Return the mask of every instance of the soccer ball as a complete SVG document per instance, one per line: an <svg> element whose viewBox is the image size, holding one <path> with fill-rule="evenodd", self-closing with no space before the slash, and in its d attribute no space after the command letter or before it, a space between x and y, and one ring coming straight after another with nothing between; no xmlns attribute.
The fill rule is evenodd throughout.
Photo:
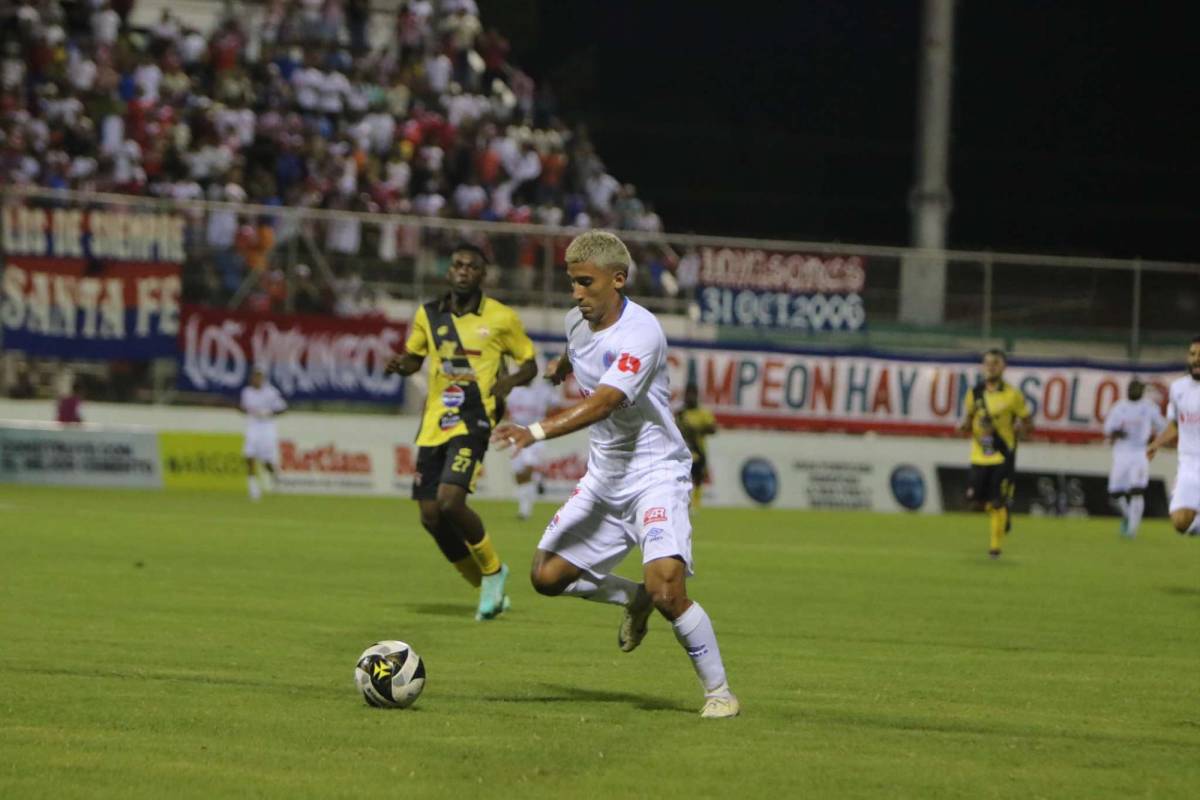
<svg viewBox="0 0 1200 800"><path fill-rule="evenodd" d="M423 661L408 644L401 641L389 640L376 643L364 651L358 660L355 671L355 683L369 705L381 708L406 708L415 702L424 688L426 673Z"/></svg>

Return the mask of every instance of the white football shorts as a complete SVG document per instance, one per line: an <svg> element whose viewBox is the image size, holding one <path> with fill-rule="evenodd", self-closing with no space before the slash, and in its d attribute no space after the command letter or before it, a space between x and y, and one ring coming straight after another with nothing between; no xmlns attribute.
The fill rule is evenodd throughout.
<svg viewBox="0 0 1200 800"><path fill-rule="evenodd" d="M624 479L621 486L610 487L589 473L579 482L572 495L553 517L538 545L539 549L555 553L576 566L595 575L609 574L635 546L641 549L643 564L661 558L678 556L683 560L688 575L693 574L689 509L692 487L690 475L667 470L638 475L638 481Z"/></svg>
<svg viewBox="0 0 1200 800"><path fill-rule="evenodd" d="M1169 510L1173 512L1182 509L1200 510L1200 459L1190 458L1180 455L1175 483L1172 493Z"/></svg>
<svg viewBox="0 0 1200 800"><path fill-rule="evenodd" d="M524 448L510 459L511 470L515 474L522 472L528 468L539 470L545 462L545 443L539 440Z"/></svg>
<svg viewBox="0 0 1200 800"><path fill-rule="evenodd" d="M1127 492L1133 489L1144 489L1149 483L1149 462L1144 452L1113 452L1113 461L1108 480L1108 493L1115 493Z"/></svg>
<svg viewBox="0 0 1200 800"><path fill-rule="evenodd" d="M277 432L274 425L248 427L246 432L243 453L245 457L273 464L277 464Z"/></svg>

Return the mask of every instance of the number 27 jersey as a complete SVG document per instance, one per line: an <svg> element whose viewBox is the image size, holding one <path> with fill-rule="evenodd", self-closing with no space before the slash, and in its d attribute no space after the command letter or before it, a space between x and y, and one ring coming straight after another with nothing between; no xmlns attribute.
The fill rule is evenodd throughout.
<svg viewBox="0 0 1200 800"><path fill-rule="evenodd" d="M565 321L569 356L577 383L584 396L592 394L601 383L624 392L625 400L608 418L590 426L588 473L620 483L652 471L661 470L670 473L672 479L690 469L691 457L671 412L666 337L657 319L643 307L626 298L619 320L607 329L593 332L577 307L568 312Z"/></svg>

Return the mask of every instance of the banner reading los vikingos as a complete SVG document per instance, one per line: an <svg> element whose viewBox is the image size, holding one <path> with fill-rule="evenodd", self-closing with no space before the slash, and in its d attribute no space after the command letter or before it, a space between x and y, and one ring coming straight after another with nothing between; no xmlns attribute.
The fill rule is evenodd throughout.
<svg viewBox="0 0 1200 800"><path fill-rule="evenodd" d="M695 346L672 347L668 357L673 390L677 393L690 382L699 386L701 404L711 408L724 424L791 430L949 434L962 418L967 397L981 377L978 359L922 360L882 354L841 354L736 350ZM1182 365L1138 366L1082 362L1012 362L1005 371L1005 380L1023 393L1037 432L1059 441L1090 441L1103 437L1103 421L1114 404L1126 395L1128 384L1135 375L1148 385L1146 396L1164 408L1169 382L1182 373Z"/></svg>
<svg viewBox="0 0 1200 800"><path fill-rule="evenodd" d="M389 357L403 347L407 325L379 319L248 313L185 305L179 339L179 387L191 391L234 395L246 384L255 365L266 369L268 380L287 398L295 400L350 400L401 404L403 400L403 381L399 375L384 375Z"/></svg>
<svg viewBox="0 0 1200 800"><path fill-rule="evenodd" d="M3 275L0 281L0 316L6 348L41 355L71 358L144 359L174 355L179 322L180 266L183 260L183 220L175 215L106 210L41 209L10 205L3 207Z"/></svg>
<svg viewBox="0 0 1200 800"><path fill-rule="evenodd" d="M854 331L863 329L866 323L862 292L865 285L866 269L864 260L857 256L830 256L772 251L749 248L701 247L700 252L701 264L697 297L703 322L731 326L777 328L803 332L831 330Z"/></svg>

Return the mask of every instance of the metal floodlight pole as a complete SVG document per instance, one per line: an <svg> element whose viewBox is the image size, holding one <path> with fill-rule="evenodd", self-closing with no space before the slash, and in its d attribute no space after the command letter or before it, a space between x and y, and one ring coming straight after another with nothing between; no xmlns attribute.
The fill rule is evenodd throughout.
<svg viewBox="0 0 1200 800"><path fill-rule="evenodd" d="M912 246L921 250L940 251L945 250L947 223L952 204L948 178L951 103L954 6L953 0L924 0L918 94L915 182L909 201L912 218ZM903 263L901 278L900 317L902 321L925 325L939 324L943 321L946 278L946 260L944 256L931 254L910 257Z"/></svg>

